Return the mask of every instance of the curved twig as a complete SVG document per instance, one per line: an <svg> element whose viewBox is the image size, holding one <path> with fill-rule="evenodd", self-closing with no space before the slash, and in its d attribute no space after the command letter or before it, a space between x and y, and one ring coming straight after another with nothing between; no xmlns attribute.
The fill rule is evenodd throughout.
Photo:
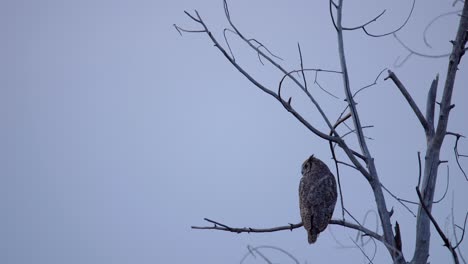
<svg viewBox="0 0 468 264"><path fill-rule="evenodd" d="M452 53L436 54L438 55L427 54L420 52L414 50L407 45L395 34L393 34L393 36L399 43L402 47L406 49L409 53L402 62L397 65L398 67L402 65L413 55L414 55L427 58L442 58L447 57Z"/></svg>
<svg viewBox="0 0 468 264"><path fill-rule="evenodd" d="M247 248L249 252L247 252L241 260L240 263L241 264L246 260L249 255L256 256L252 253L255 252L261 254L259 250L260 249L273 249L283 253L293 260L296 264L298 264L300 263L292 254L287 251L283 249L278 247L265 245L261 246L251 247L253 246L248 245Z"/></svg>
<svg viewBox="0 0 468 264"><path fill-rule="evenodd" d="M385 70L389 70L386 68L385 68L380 71L380 72L377 76L373 83L367 85L363 87L362 87L355 92L354 91L353 98L356 97L357 94L366 89L377 84L377 81L382 74Z"/></svg>
<svg viewBox="0 0 468 264"><path fill-rule="evenodd" d="M449 174L449 167L447 164L447 176L446 183L447 181L446 187L444 193L440 199L436 200L434 200L433 204L436 204L442 201L445 197L448 191L449 183L450 182L449 179L450 179Z"/></svg>
<svg viewBox="0 0 468 264"><path fill-rule="evenodd" d="M359 26L353 27L342 27L339 29L350 31L355 30L362 29L365 34L371 37L373 37L377 38L387 36L395 33L401 30L408 22L414 10L416 0L413 0L412 6L408 15L402 24L394 30L391 31L386 33L378 34L373 34L369 32L366 28L366 26L378 20L386 11L387 10L384 10L378 15L372 19L365 23ZM340 5L336 5L333 1L329 1L329 10L331 19L334 26L338 32L339 28L335 19L333 15L332 4L333 2L333 6L337 9L341 8L340 7Z"/></svg>
<svg viewBox="0 0 468 264"><path fill-rule="evenodd" d="M336 99L340 99L339 97L330 92L324 88L322 86L318 81L318 72L315 72L314 84L315 84L323 91L327 94Z"/></svg>
<svg viewBox="0 0 468 264"><path fill-rule="evenodd" d="M414 10L416 0L413 0L412 6L408 15L404 22L396 29L392 31L386 33L380 34L372 34L368 32L365 28L363 28L364 32L369 36L374 37L383 37L392 34L394 34L402 29L408 22Z"/></svg>
<svg viewBox="0 0 468 264"><path fill-rule="evenodd" d="M454 147L454 151L456 162L460 170L463 174L466 180L468 181L468 177L466 173L460 163L459 159L460 157L464 157L466 155L463 155L459 154L458 149L458 143L460 138L462 138L466 137L460 134L451 132L447 132L447 135L451 135L456 137L456 139Z"/></svg>
<svg viewBox="0 0 468 264"><path fill-rule="evenodd" d="M432 48L432 47L427 40L427 32L429 29L436 21L445 16L453 15L461 12L463 10L456 10L458 11L453 11L441 14L431 20L426 26L423 32L423 38L424 42L427 47Z"/></svg>

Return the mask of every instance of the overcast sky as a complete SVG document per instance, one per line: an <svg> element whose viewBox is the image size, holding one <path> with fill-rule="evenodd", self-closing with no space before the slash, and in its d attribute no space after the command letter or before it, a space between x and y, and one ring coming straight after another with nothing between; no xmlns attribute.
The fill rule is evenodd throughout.
<svg viewBox="0 0 468 264"><path fill-rule="evenodd" d="M237 234L215 231L191 230L192 225L206 226L205 217L236 227L271 227L300 222L297 192L302 162L312 153L333 166L327 143L313 135L271 97L261 92L232 67L204 34L179 34L173 27L174 22L187 29L201 29L182 12L197 10L224 46L222 31L227 25L221 0L130 1L92 0L71 1L57 0L2 0L0 6L0 262L9 264L48 263L239 263L249 246L269 245L284 248L302 263L366 263L361 251L353 246L354 232L335 226L321 234L317 243L311 246L303 229L264 234ZM299 69L297 42L301 44L305 67L339 70L336 36L330 20L327 1L305 1L231 0L231 18L246 36L260 41L283 60L279 61L286 69ZM401 95L384 72L372 87L362 92L357 99L363 125L374 125L365 131L383 184L402 198L416 200L415 188L418 174L417 152L426 150L423 129ZM393 37L370 39L360 31L345 33L345 46L353 91L373 82L384 67L394 70L421 108L425 108L427 89L438 72L443 83L448 58L432 59L413 56L400 68L394 62L408 54ZM462 4L452 7L453 0L417 1L413 16L398 36L417 51L436 55L450 52L458 20L457 16L444 16L427 31L428 47L423 40L424 27L437 15L460 9ZM350 26L360 25L386 9L384 16L368 28L372 33L383 33L398 27L408 14L412 1L345 1L344 20ZM450 181L447 197L434 207L434 214L446 231L451 231L450 218L453 194L455 198L455 222L461 225L467 208L467 182L454 162L452 138L447 138L440 158L450 160ZM345 167L341 171L345 205L361 222L369 211L366 227L376 229L375 208L369 186L358 172ZM255 52L250 51L232 33L227 35L237 61L266 85L275 90L282 75L271 67L260 63ZM450 117L449 131L468 134L467 103L468 67L465 57L459 68L453 101L456 106ZM339 99L331 97L315 85L311 89L331 119L335 120L344 107L344 97L340 76L320 72L317 81ZM391 221L399 220L402 231L405 258L410 261L414 247L415 218L388 195L388 206L396 211ZM326 132L325 124L311 104L289 82L285 89L295 105L311 123ZM451 258L437 234L432 234L430 263L446 263ZM435 199L442 196L447 183L446 168L442 165ZM379 243L375 263L390 262L387 251ZM294 263L282 255L265 250L275 263ZM460 141L460 152L468 153L468 143ZM363 249L371 256L375 247L371 243ZM244 263L265 263L251 257ZM355 135L348 135L349 144L355 144ZM313 84L316 75L309 74L309 84ZM341 210L338 204L334 216L339 218ZM466 241L460 250L468 252Z"/></svg>

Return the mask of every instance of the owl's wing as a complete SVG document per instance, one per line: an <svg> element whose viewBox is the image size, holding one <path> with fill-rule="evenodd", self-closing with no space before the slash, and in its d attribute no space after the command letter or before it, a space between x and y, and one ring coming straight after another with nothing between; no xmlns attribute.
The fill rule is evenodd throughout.
<svg viewBox="0 0 468 264"><path fill-rule="evenodd" d="M308 199L309 189L304 178L302 178L300 182L299 189L299 200L300 212L303 223L306 230L310 230L311 226L311 222L309 219L311 218L310 211L310 206L308 202Z"/></svg>
<svg viewBox="0 0 468 264"><path fill-rule="evenodd" d="M334 176L330 174L325 177L319 180L313 188L309 194L307 199L312 213L311 218L312 226L321 232L327 227L329 221L332 217L337 198L337 194L336 183Z"/></svg>

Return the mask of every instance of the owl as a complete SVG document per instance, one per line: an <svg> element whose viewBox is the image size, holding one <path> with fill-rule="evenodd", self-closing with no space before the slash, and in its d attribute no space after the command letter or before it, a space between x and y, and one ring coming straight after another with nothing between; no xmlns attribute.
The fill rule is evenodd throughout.
<svg viewBox="0 0 468 264"><path fill-rule="evenodd" d="M328 224L332 216L337 199L337 190L335 178L325 163L311 155L307 160L305 160L302 166L302 176L299 187L299 199L300 213L304 227L307 231L309 244L315 243L320 232L324 231Z"/></svg>

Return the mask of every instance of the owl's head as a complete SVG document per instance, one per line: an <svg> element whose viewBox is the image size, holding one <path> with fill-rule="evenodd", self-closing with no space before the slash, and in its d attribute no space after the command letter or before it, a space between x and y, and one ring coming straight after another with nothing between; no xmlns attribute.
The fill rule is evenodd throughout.
<svg viewBox="0 0 468 264"><path fill-rule="evenodd" d="M302 167L302 175L311 171L313 166L316 164L317 159L313 157L315 156L313 155L310 156L310 157L303 162Z"/></svg>

